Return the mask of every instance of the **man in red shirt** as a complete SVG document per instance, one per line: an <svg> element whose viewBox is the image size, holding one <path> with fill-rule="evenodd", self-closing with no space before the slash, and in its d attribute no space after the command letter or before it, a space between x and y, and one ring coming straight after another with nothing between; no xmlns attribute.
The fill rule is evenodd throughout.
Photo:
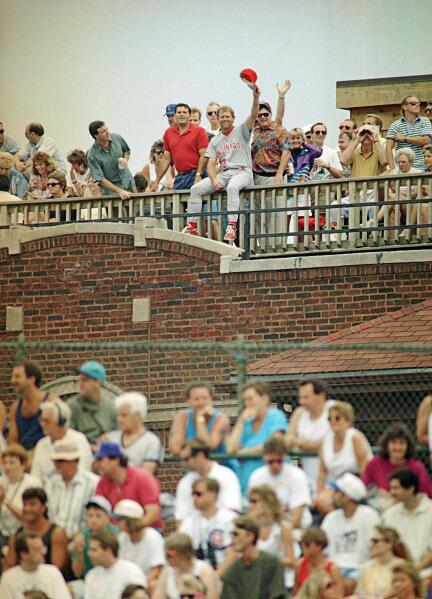
<svg viewBox="0 0 432 599"><path fill-rule="evenodd" d="M180 103L176 105L175 123L166 130L163 137L164 145L164 156L158 168L156 181L151 183L151 191L157 191L160 182L172 162L177 172L174 182L174 189L189 189L201 180L207 164L207 159L204 154L208 145L208 137L204 128L190 123L191 108L186 104Z"/></svg>
<svg viewBox="0 0 432 599"><path fill-rule="evenodd" d="M95 456L102 477L96 488L96 494L101 495L109 500L113 508L121 499L130 499L139 503L145 510L143 525L159 528L163 526L159 502L160 488L159 482L147 469L128 466L128 457L123 454L119 445L112 442L102 442Z"/></svg>

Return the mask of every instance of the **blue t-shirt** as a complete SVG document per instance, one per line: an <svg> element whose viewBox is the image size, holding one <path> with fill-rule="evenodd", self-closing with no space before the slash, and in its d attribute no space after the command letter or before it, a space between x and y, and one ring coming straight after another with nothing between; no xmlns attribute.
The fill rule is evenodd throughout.
<svg viewBox="0 0 432 599"><path fill-rule="evenodd" d="M286 431L287 427L287 420L283 412L275 408L269 409L259 430L255 431L252 427L254 419L249 419L244 423L241 444L241 448L252 447L264 444L275 432ZM242 494L246 494L249 478L253 471L264 465L264 461L260 458L255 459L239 460L239 476L242 492Z"/></svg>

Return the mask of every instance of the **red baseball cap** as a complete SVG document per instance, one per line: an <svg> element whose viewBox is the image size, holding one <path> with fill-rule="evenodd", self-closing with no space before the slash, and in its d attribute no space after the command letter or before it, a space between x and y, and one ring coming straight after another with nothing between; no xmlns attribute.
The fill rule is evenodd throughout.
<svg viewBox="0 0 432 599"><path fill-rule="evenodd" d="M245 68L247 69L243 69L240 73L240 77L251 83L255 84L258 78L256 72L251 69Z"/></svg>

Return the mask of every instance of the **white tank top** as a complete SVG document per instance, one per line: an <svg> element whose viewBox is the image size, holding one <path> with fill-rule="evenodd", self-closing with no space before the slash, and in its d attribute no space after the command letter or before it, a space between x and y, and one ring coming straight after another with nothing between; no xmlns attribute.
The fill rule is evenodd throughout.
<svg viewBox="0 0 432 599"><path fill-rule="evenodd" d="M274 523L270 531L270 533L267 539L259 539L257 545L258 549L276 556L283 560L285 553L284 545L281 533L281 527L279 523ZM284 568L284 579L286 588L291 588L294 586L295 574L294 568ZM301 552L298 543L294 540L294 558L299 559Z"/></svg>
<svg viewBox="0 0 432 599"><path fill-rule="evenodd" d="M322 455L324 464L327 470L327 480L334 481L340 476L346 472L350 472L354 474L359 474L359 468L353 445L353 437L358 430L351 427L346 432L343 445L340 451L334 452L334 431L329 431L324 438L322 448Z"/></svg>
<svg viewBox="0 0 432 599"><path fill-rule="evenodd" d="M167 566L167 579L166 594L169 599L180 599L180 596L176 581L176 569L170 566ZM196 559L194 565L192 573L195 577L200 577L201 571L203 566L205 562L201 560Z"/></svg>

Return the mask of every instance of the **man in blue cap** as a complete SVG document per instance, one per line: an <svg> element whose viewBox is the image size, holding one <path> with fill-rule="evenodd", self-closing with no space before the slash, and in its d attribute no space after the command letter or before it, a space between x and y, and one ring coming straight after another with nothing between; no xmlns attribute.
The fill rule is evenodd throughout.
<svg viewBox="0 0 432 599"><path fill-rule="evenodd" d="M166 110L164 115L162 116L166 116L169 124L171 126L176 123L175 122L176 104L170 104L166 106Z"/></svg>
<svg viewBox="0 0 432 599"><path fill-rule="evenodd" d="M91 445L93 450L97 449L98 440L100 436L107 432L117 428L116 412L114 404L110 399L104 396L102 389L102 385L106 380L106 370L102 364L94 360L90 360L81 365L78 371L80 375L79 384L79 394L71 398L68 402L72 414L70 427L81 432L86 436Z"/></svg>

